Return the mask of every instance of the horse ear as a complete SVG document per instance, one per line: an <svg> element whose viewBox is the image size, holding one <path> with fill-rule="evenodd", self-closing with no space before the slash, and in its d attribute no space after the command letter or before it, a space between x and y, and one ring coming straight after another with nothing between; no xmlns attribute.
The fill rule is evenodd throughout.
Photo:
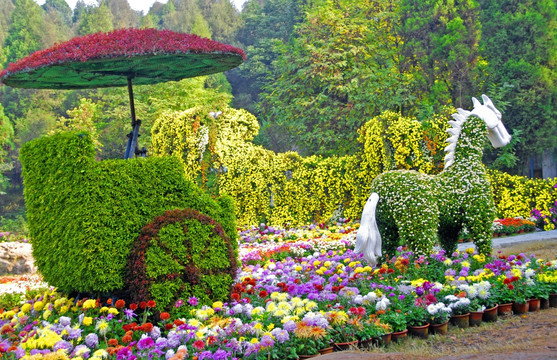
<svg viewBox="0 0 557 360"><path fill-rule="evenodd" d="M483 94L482 93L482 98L485 106L491 107L495 108L492 101L491 100L487 95Z"/></svg>
<svg viewBox="0 0 557 360"><path fill-rule="evenodd" d="M481 104L478 99L477 99L474 97L472 97L472 101L473 101L474 108L476 108L480 106L481 106Z"/></svg>

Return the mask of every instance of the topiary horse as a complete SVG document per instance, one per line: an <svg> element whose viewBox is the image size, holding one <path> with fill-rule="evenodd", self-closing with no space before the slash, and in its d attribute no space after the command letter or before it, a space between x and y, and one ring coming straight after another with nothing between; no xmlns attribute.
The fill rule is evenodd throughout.
<svg viewBox="0 0 557 360"><path fill-rule="evenodd" d="M482 95L484 104L473 98L474 109L470 112L459 108L449 123L453 126L448 131L452 136L446 141L450 144L446 147L445 168L440 174L433 176L414 171L400 170L385 172L373 180L371 187L372 193L364 208L360 229L357 234L356 252L363 253L367 261L373 264L377 263L376 256L381 256L381 233L384 239L386 252L391 255L397 247L406 244L416 253L425 254L431 253L434 245L438 241L447 252L453 252L456 248L459 233L465 226L480 253L490 253L492 233L491 228L495 215L492 191L482 162L483 148L487 137L495 148L507 145L511 138L501 121L501 114L486 95Z"/></svg>

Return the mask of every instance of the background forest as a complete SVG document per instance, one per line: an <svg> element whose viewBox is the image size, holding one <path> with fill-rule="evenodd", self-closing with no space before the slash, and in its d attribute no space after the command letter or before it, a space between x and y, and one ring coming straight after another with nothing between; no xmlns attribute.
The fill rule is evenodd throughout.
<svg viewBox="0 0 557 360"><path fill-rule="evenodd" d="M557 6L554 0L248 0L240 13L229 0L170 0L165 4L156 2L146 15L132 10L126 0L103 0L97 5L87 5L80 0L73 11L64 0L47 0L42 6L31 0L0 0L0 64L2 68L35 51L79 35L128 27L150 27L192 33L243 48L248 61L227 73L150 86L137 86L135 90L136 111L143 122L140 144L149 148L151 127L165 110L186 110L198 105L219 109L229 106L249 110L261 125L254 142L276 152L295 151L302 155L342 156L356 153L362 144L356 141L358 131L369 119L390 111L425 122L447 106L471 108L471 97L487 92L503 112L505 124L514 140L505 150L487 151L485 160L489 167L514 174L556 177L555 154L557 142ZM3 85L0 89L0 154L1 178L0 212L3 226L20 220L24 210L18 150L26 141L62 129L85 129L92 134L100 159L123 158L129 123L127 90L123 88L65 91L14 89Z"/></svg>

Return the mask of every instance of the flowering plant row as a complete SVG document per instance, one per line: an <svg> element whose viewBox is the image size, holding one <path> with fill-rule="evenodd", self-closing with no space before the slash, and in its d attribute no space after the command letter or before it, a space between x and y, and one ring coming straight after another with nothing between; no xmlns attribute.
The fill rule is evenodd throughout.
<svg viewBox="0 0 557 360"><path fill-rule="evenodd" d="M155 313L155 302L127 303L123 300L71 299L53 290L36 297L11 310L5 309L0 316L0 352L14 359L72 358L97 360L102 358L125 359L148 358L183 359L294 359L303 354L313 354L335 342L362 340L405 329L409 325L444 322L450 316L513 301L523 301L532 297L546 297L551 293L557 293L557 260L548 261L521 254L507 257L478 255L473 249L449 254L439 251L429 256L417 255L400 246L394 254L388 254L381 265L372 267L352 251L354 232L352 226L339 226L334 231L315 228L283 230L259 226L241 231L240 258L243 266L239 271L229 300L202 304L196 296L176 301L171 311ZM257 262L245 259L253 256L259 246L263 255L286 246L289 256L278 258L262 256Z"/></svg>
<svg viewBox="0 0 557 360"><path fill-rule="evenodd" d="M503 219L497 219L493 221L492 229L494 234L513 234L525 232L532 232L536 230L536 225L533 221L529 219L517 218L505 218Z"/></svg>

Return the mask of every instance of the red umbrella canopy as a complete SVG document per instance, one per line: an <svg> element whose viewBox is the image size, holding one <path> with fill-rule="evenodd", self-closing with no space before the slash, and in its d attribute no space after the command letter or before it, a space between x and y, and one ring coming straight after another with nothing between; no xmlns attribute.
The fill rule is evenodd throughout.
<svg viewBox="0 0 557 360"><path fill-rule="evenodd" d="M0 75L1 82L12 87L52 89L78 89L121 86L128 86L128 79L133 79L133 83L138 85L180 80L186 78L216 73L228 70L241 64L246 57L242 49L190 34L179 33L167 30L145 29L121 29L107 33L98 33L74 38L47 49L38 51L8 66Z"/></svg>

